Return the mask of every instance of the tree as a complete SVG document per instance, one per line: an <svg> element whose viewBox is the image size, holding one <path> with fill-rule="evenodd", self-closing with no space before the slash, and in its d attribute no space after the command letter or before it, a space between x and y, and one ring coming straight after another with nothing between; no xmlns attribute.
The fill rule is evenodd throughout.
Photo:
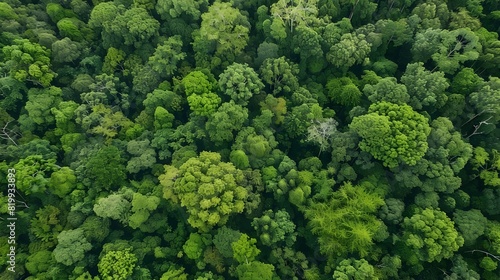
<svg viewBox="0 0 500 280"><path fill-rule="evenodd" d="M58 21L57 24L58 29L61 36L66 37L77 42L79 42L86 38L90 39L89 36L91 36L91 30L87 27L85 23L76 18L64 18Z"/></svg>
<svg viewBox="0 0 500 280"><path fill-rule="evenodd" d="M252 168L260 168L266 165L266 163L270 158L272 150L277 147L277 143L274 136L272 132L268 130L263 132L262 134L258 134L253 127L247 127L239 131L239 132L235 139L232 149L242 151L247 157Z"/></svg>
<svg viewBox="0 0 500 280"><path fill-rule="evenodd" d="M431 126L431 132L428 137L428 149L421 165L422 169L420 175L424 175L429 178L423 182L422 188L426 191L436 190L450 193L459 188L461 184L460 178L456 177L470 159L473 151L471 145L464 141L460 133L456 131L451 121L446 118L439 117L432 121Z"/></svg>
<svg viewBox="0 0 500 280"><path fill-rule="evenodd" d="M425 2L421 3L414 8L412 12L412 15L417 17L418 21L418 30L424 30L432 28L437 29L441 28L448 22L450 14L448 8L447 4L444 2L437 1L435 2Z"/></svg>
<svg viewBox="0 0 500 280"><path fill-rule="evenodd" d="M55 120L54 116L51 114L51 110L53 107L57 107L62 100L62 91L59 87L51 86L50 87L42 89L33 88L28 91L28 100L26 103L25 107L31 120L39 125L48 125L52 124Z"/></svg>
<svg viewBox="0 0 500 280"><path fill-rule="evenodd" d="M79 43L73 41L66 37L57 41L52 44L53 60L55 62L72 62L79 58L81 53L81 47Z"/></svg>
<svg viewBox="0 0 500 280"><path fill-rule="evenodd" d="M13 39L13 45L6 46L2 48L4 56L6 69L9 69L10 76L21 82L28 81L44 87L48 87L53 79L56 75L50 68L50 50L36 43L32 43L27 39Z"/></svg>
<svg viewBox="0 0 500 280"><path fill-rule="evenodd" d="M488 222L487 218L483 216L480 210L476 209L472 209L468 211L456 210L453 215L453 220L456 224L458 229L461 233L464 239L464 244L467 246L473 245L476 242L477 238L484 234Z"/></svg>
<svg viewBox="0 0 500 280"><path fill-rule="evenodd" d="M80 228L84 231L85 238L93 244L99 243L103 242L106 237L110 234L110 220L106 218L102 218L94 215L87 217L83 223Z"/></svg>
<svg viewBox="0 0 500 280"><path fill-rule="evenodd" d="M400 223L403 219L403 213L405 206L404 202L400 200L393 198L389 198L385 200L385 205L383 205L380 209L379 213L379 217L387 223L385 224L389 226L392 225L396 225Z"/></svg>
<svg viewBox="0 0 500 280"><path fill-rule="evenodd" d="M179 88L186 94L188 103L190 108L196 115L205 116L211 115L217 108L221 102L221 98L219 96L212 92L216 85L215 81L211 81L208 76L204 73L200 71L192 71L182 79Z"/></svg>
<svg viewBox="0 0 500 280"><path fill-rule="evenodd" d="M293 107L287 114L285 117L283 125L287 131L288 137L293 138L305 137L307 133L309 126L316 121L323 119L323 114L321 106L317 104L301 104L303 105Z"/></svg>
<svg viewBox="0 0 500 280"><path fill-rule="evenodd" d="M165 187L164 192L164 196L174 201L179 201L181 206L185 207L189 214L188 223L202 232L205 232L217 225L224 225L227 221L230 215L234 213L241 213L244 209L244 202L248 196L247 190L238 183L244 178L241 170L236 169L232 163L222 162L220 154L211 152L203 152L197 157L191 158L181 165L173 185L167 181L169 177L165 174L160 176L160 183ZM166 167L166 172L170 169Z"/></svg>
<svg viewBox="0 0 500 280"><path fill-rule="evenodd" d="M484 84L484 80L480 76L475 73L474 69L466 67L463 67L454 77L451 83L450 92L457 93L463 95L467 95L480 89L480 87Z"/></svg>
<svg viewBox="0 0 500 280"><path fill-rule="evenodd" d="M191 233L189 237L186 241L183 246L183 250L186 255L189 259L196 260L200 259L202 257L203 251L206 246L208 242L205 237L197 233Z"/></svg>
<svg viewBox="0 0 500 280"><path fill-rule="evenodd" d="M76 177L73 170L66 166L52 173L50 180L48 184L48 189L53 193L62 198L69 194L76 186Z"/></svg>
<svg viewBox="0 0 500 280"><path fill-rule="evenodd" d="M273 19L272 25L277 25L291 34L294 34L294 27L301 24L307 26L316 26L320 24L321 20L316 16L318 15L317 0L313 0L301 1L296 2L288 0L280 0L275 3L271 5L270 11ZM280 38L276 36L272 36L276 39ZM286 32L283 38L282 39L286 38Z"/></svg>
<svg viewBox="0 0 500 280"><path fill-rule="evenodd" d="M254 218L252 224L252 225L259 235L261 243L267 246L276 246L279 242L284 241L288 247L291 247L295 241L296 237L295 229L295 225L290 219L290 215L284 210L279 210L275 212L271 210L266 210L260 218Z"/></svg>
<svg viewBox="0 0 500 280"><path fill-rule="evenodd" d="M53 252L54 257L56 261L65 265L70 266L79 261L83 260L86 252L92 249L92 245L85 239L84 233L82 229L75 229L73 230L62 231L58 236L58 244Z"/></svg>
<svg viewBox="0 0 500 280"><path fill-rule="evenodd" d="M398 84L396 78L392 77L387 77L379 80L376 85L366 84L363 89L363 92L368 98L372 103L382 102L383 101L392 103L400 105L410 102L410 96L405 85Z"/></svg>
<svg viewBox="0 0 500 280"><path fill-rule="evenodd" d="M148 63L152 69L163 77L169 77L173 75L177 69L177 64L182 61L186 57L186 53L182 52L182 45L181 37L178 35L169 38L162 43L157 46L153 55L148 59Z"/></svg>
<svg viewBox="0 0 500 280"><path fill-rule="evenodd" d="M331 79L327 82L326 87L328 91L327 95L332 102L345 106L353 107L354 106L359 105L362 95L361 91L357 87L350 78L346 77L338 78Z"/></svg>
<svg viewBox="0 0 500 280"><path fill-rule="evenodd" d="M324 151L331 147L331 140L337 132L337 127L338 123L332 118L329 118L321 121L317 121L309 126L308 130L308 134L307 141L312 142L320 146L319 154Z"/></svg>
<svg viewBox="0 0 500 280"><path fill-rule="evenodd" d="M221 143L225 141L232 141L234 138L233 132L241 129L243 125L248 118L248 110L240 105L235 104L233 101L230 101L222 104L215 113L211 115L206 123L206 129L211 140L217 143Z"/></svg>
<svg viewBox="0 0 500 280"><path fill-rule="evenodd" d="M124 135L128 128L132 127L133 123L125 116L121 110L114 109L109 106L98 103L107 96L101 92L92 92L92 94L86 95L85 98L94 99L95 105L90 108L91 112L89 113L86 105L80 105L76 112L77 118L74 120L79 124L89 133L101 135L106 137L107 143L111 143L111 139L119 135Z"/></svg>
<svg viewBox="0 0 500 280"><path fill-rule="evenodd" d="M231 3L215 2L209 7L207 12L201 15L202 19L200 30L193 33L193 48L195 52L195 57L198 65L210 69L221 66L224 67L235 61L236 57L242 53L248 42L250 27L247 17L242 14L238 9L231 7Z"/></svg>
<svg viewBox="0 0 500 280"><path fill-rule="evenodd" d="M118 66L124 61L126 54L123 50L112 47L109 47L107 51L104 62L102 71L108 74L113 74Z"/></svg>
<svg viewBox="0 0 500 280"><path fill-rule="evenodd" d="M129 212L131 207L131 203L121 194L112 194L108 196L98 199L95 205L94 205L93 209L97 216L103 218L109 218L120 221L125 224L129 217Z"/></svg>
<svg viewBox="0 0 500 280"><path fill-rule="evenodd" d="M121 183L125 180L125 170L124 161L121 156L121 152L114 146L104 146L89 158L85 165L84 172L84 177L90 179L88 183L100 189L104 189L108 190L112 187L119 187Z"/></svg>
<svg viewBox="0 0 500 280"><path fill-rule="evenodd" d="M160 203L160 198L155 196L143 195L139 193L134 193L131 204L132 208L131 209L131 215L129 216L129 220L128 224L131 228L135 229L139 227L150 218L150 213L157 209L157 208Z"/></svg>
<svg viewBox="0 0 500 280"><path fill-rule="evenodd" d="M251 97L260 93L264 86L257 74L253 69L246 64L234 63L228 67L224 71L219 77L218 83L223 93L229 96L235 103L243 106L247 105L248 101Z"/></svg>
<svg viewBox="0 0 500 280"><path fill-rule="evenodd" d="M331 46L326 56L327 61L331 63L334 66L341 69L345 72L347 72L348 68L356 64L359 64L365 61L371 51L371 43L367 42L365 34L348 33L343 35L338 43Z"/></svg>
<svg viewBox="0 0 500 280"><path fill-rule="evenodd" d="M487 186L496 187L500 186L500 180L499 176L500 166L500 154L496 149L491 150L491 156L484 148L480 147L476 147L474 150L474 157L470 160L473 167L473 170L480 174L474 174L473 179L478 177L483 180L484 185Z"/></svg>
<svg viewBox="0 0 500 280"><path fill-rule="evenodd" d="M223 227L218 228L216 233L213 238L213 243L222 256L226 258L233 258L234 252L231 244L239 240L241 235L241 232L232 229L225 226L221 226Z"/></svg>
<svg viewBox="0 0 500 280"><path fill-rule="evenodd" d="M266 83L272 87L273 93L275 96L279 93L290 93L298 89L299 85L298 80L296 76L299 72L299 69L296 64L295 64L284 57L278 58L270 58L265 60L260 68L261 77Z"/></svg>
<svg viewBox="0 0 500 280"><path fill-rule="evenodd" d="M253 238L249 238L248 234L241 234L238 240L232 243L231 242L231 246L233 251L233 257L238 263L243 264L248 264L253 261L254 261L256 257L260 254L260 251L255 245L257 241Z"/></svg>
<svg viewBox="0 0 500 280"><path fill-rule="evenodd" d="M300 56L300 61L301 65L306 65L312 73L316 73L320 71L324 67L323 52L321 45L321 36L313 29L303 24L301 24L296 28L292 43L294 53L299 54Z"/></svg>
<svg viewBox="0 0 500 280"><path fill-rule="evenodd" d="M354 279L361 279L359 280L370 279L376 280L380 279L375 275L375 268L364 259L355 259L351 258L342 260L336 268L333 274L333 279L345 280Z"/></svg>
<svg viewBox="0 0 500 280"><path fill-rule="evenodd" d="M194 20L198 20L201 14L201 11L205 10L208 5L208 0L192 0L188 1L176 0L158 0L156 4L156 10L163 20L171 18L175 18L179 17L183 14L190 15Z"/></svg>
<svg viewBox="0 0 500 280"><path fill-rule="evenodd" d="M126 170L130 173L137 173L145 169L151 168L156 162L156 154L155 150L150 147L150 141L146 139L141 141L135 140L129 141L127 144L127 152L132 155L131 159L127 162Z"/></svg>
<svg viewBox="0 0 500 280"><path fill-rule="evenodd" d="M37 275L47 271L51 268L50 267L54 265L54 259L53 255L51 251L43 250L35 252L29 256L28 257L25 266L27 271L32 275L38 276Z"/></svg>
<svg viewBox="0 0 500 280"><path fill-rule="evenodd" d="M401 81L406 87L410 96L410 100L409 105L416 109L428 108L432 110L431 108L440 108L445 105L447 98L445 91L449 86L448 80L444 77L444 73L439 71L432 72L425 69L422 62L414 63L408 64L405 72L401 79Z"/></svg>
<svg viewBox="0 0 500 280"><path fill-rule="evenodd" d="M49 179L51 174L59 168L55 163L55 159L45 159L40 155L31 155L20 160L13 166L16 170L16 178L17 180L16 185L17 189L27 195L33 194L42 193L46 190L48 185L50 181Z"/></svg>
<svg viewBox="0 0 500 280"><path fill-rule="evenodd" d="M380 229L383 223L376 218L375 214L380 206L384 205L383 199L377 195L369 193L361 186L354 186L350 183L344 183L339 190L335 191L329 201L325 202L312 204L310 207L304 209L305 216L308 220L308 226L313 234L318 235L318 240L320 247L320 252L329 257L345 257L348 253L353 253L363 257L368 255L373 244L373 240L375 235Z"/></svg>
<svg viewBox="0 0 500 280"><path fill-rule="evenodd" d="M444 278L444 280L448 280L463 279L477 280L481 279L479 274L475 271L474 270L469 268L469 265L464 259L461 255L457 254L452 258L453 267L451 269L451 273Z"/></svg>
<svg viewBox="0 0 500 280"><path fill-rule="evenodd" d="M56 3L48 3L46 7L46 12L49 16L51 20L55 23L59 22L61 19L75 17L75 14L70 10L63 8L60 4Z"/></svg>
<svg viewBox="0 0 500 280"><path fill-rule="evenodd" d="M469 122L473 120L476 122L480 120L482 117L485 126L491 123L489 121L497 123L500 119L498 114L500 110L497 105L500 104L500 78L494 77L490 77L489 81L480 88L480 90L476 91L469 95L468 101L473 106L474 115L468 120ZM477 125L475 132L478 134L484 133L485 132L478 131L481 126L481 121ZM475 118L480 117L479 119Z"/></svg>
<svg viewBox="0 0 500 280"><path fill-rule="evenodd" d="M253 262L241 264L236 268L236 274L240 280L249 280L256 279L269 280L273 279L273 275L274 267L273 265L267 264L257 261L253 261Z"/></svg>
<svg viewBox="0 0 500 280"><path fill-rule="evenodd" d="M1 4L0 2L0 16L5 19L18 19L18 16L12 7L7 3L2 2Z"/></svg>
<svg viewBox="0 0 500 280"><path fill-rule="evenodd" d="M48 205L44 207L37 210L35 218L31 219L30 224L30 231L39 239L52 245L53 247L54 242L58 235L63 229L63 225L60 223L61 213L60 209L52 205ZM69 246L69 244L66 245Z"/></svg>
<svg viewBox="0 0 500 280"><path fill-rule="evenodd" d="M410 264L414 264L417 260L427 262L440 261L443 259L451 258L455 252L464 244L464 239L457 231L454 226L454 222L442 211L430 208L423 209L417 208L411 217L406 217L403 222L403 233L402 240L403 244L409 251L409 256L404 254ZM412 258L416 256L416 261Z"/></svg>
<svg viewBox="0 0 500 280"><path fill-rule="evenodd" d="M279 57L278 52L279 47L278 45L273 43L264 42L259 45L259 46L257 50L257 56L254 61L254 63L256 67L260 67L265 60L269 58L277 58Z"/></svg>
<svg viewBox="0 0 500 280"><path fill-rule="evenodd" d="M148 42L150 38L158 34L160 23L155 19L143 8L133 8L126 10L123 14L119 14L108 24L103 24L107 32L117 37L122 39L125 45L132 45L139 48L144 42Z"/></svg>
<svg viewBox="0 0 500 280"><path fill-rule="evenodd" d="M438 29L428 29L422 33L417 33L415 37L415 43L413 44L412 51L416 61L426 62L428 59L432 58L436 64L436 68L438 68L445 73L452 74L456 72L459 68L461 63L471 60L477 60L482 49L477 36L468 28L461 28L450 31Z"/></svg>
<svg viewBox="0 0 500 280"><path fill-rule="evenodd" d="M268 110L267 111L272 114L273 122L274 124L278 125L282 123L287 112L287 108L286 101L284 98L280 97L277 98L270 94L268 94L265 99L265 100L259 103L261 107L262 114L266 114L262 111Z"/></svg>
<svg viewBox="0 0 500 280"><path fill-rule="evenodd" d="M415 111L408 105L401 105L385 102L379 102L371 105L367 114L359 117L355 117L349 127L363 139L359 145L362 150L368 152L377 159L382 160L384 165L391 168L395 167L401 163L405 163L411 166L416 164L418 160L424 156L427 150L428 146L426 141L431 129L426 118Z"/></svg>
<svg viewBox="0 0 500 280"><path fill-rule="evenodd" d="M98 269L101 276L105 279L115 279L124 280L129 278L132 274L136 265L138 260L135 254L129 251L131 249L127 249L123 250L114 250L108 251L105 255L100 258L98 265Z"/></svg>

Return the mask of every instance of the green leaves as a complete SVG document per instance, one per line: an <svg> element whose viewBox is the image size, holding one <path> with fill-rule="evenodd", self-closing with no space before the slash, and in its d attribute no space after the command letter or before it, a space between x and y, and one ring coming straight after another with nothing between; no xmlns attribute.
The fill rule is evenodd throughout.
<svg viewBox="0 0 500 280"><path fill-rule="evenodd" d="M161 17L161 18L165 20L171 18L169 17L175 18L179 17L183 14L189 15L195 20L199 19L201 12L208 4L208 0L193 0L189 1L177 0L158 0L156 6L156 10Z"/></svg>
<svg viewBox="0 0 500 280"><path fill-rule="evenodd" d="M148 63L154 71L164 77L169 77L173 75L177 69L177 64L181 61L186 57L186 53L182 52L182 44L181 37L177 35L167 39L167 40L157 46L153 55L148 59Z"/></svg>
<svg viewBox="0 0 500 280"><path fill-rule="evenodd" d="M65 265L70 266L79 261L84 259L86 252L92 249L92 245L85 239L84 233L82 229L77 229L73 230L62 231L58 236L58 244L53 252L54 257L56 261Z"/></svg>
<svg viewBox="0 0 500 280"><path fill-rule="evenodd" d="M238 240L230 244L234 253L233 258L241 264L248 264L253 261L254 261L256 257L260 254L260 251L255 245L257 241L253 238L249 238L248 234L241 234Z"/></svg>
<svg viewBox="0 0 500 280"><path fill-rule="evenodd" d="M232 163L221 162L221 158L220 154L211 152L202 152L198 157L189 159L180 167L178 176L173 186L166 181L161 181L162 185L165 186L164 193L165 197L172 197L173 201L179 200L181 206L185 207L189 215L188 221L191 226L205 232L217 225L224 225L231 214L240 213L244 210L244 202L248 196L247 190L238 183L243 179L241 170L236 169Z"/></svg>
<svg viewBox="0 0 500 280"><path fill-rule="evenodd" d="M306 218L309 220L308 224L313 234L318 235L318 240L320 247L320 251L327 256L334 258L338 256L343 257L350 253L355 253L362 257L368 255L373 244L373 239L376 232L380 230L383 222L376 218L375 214L378 208L385 203L379 196L369 193L360 186L353 186L349 183L345 183L338 191L334 192L332 198L326 203L316 203L304 209Z"/></svg>
<svg viewBox="0 0 500 280"><path fill-rule="evenodd" d="M101 276L105 279L117 279L124 280L129 278L132 274L137 262L137 258L134 254L130 252L130 249L124 249L126 250L112 251L108 251L100 260L98 264L98 269Z"/></svg>
<svg viewBox="0 0 500 280"><path fill-rule="evenodd" d="M454 223L450 219L444 212L430 208L424 209L417 209L415 214L412 217L404 219L403 224L404 231L402 239L404 243L420 261L431 262L451 258L454 252L458 250L464 243L464 239L457 231L454 227ZM407 258L408 256L403 256Z"/></svg>
<svg viewBox="0 0 500 280"><path fill-rule="evenodd" d="M367 42L364 34L346 33L340 38L340 42L331 46L329 51L326 55L326 60L336 67L342 69L345 73L348 68L356 64L362 63L368 56L371 50L371 43Z"/></svg>
<svg viewBox="0 0 500 280"><path fill-rule="evenodd" d="M358 259L349 258L351 259L343 259L340 263L335 269L333 276L334 279L344 280L355 279L366 280L371 279L375 280L380 278L375 276L375 268L364 259L356 260Z"/></svg>
<svg viewBox="0 0 500 280"><path fill-rule="evenodd" d="M211 69L220 66L225 66L233 62L237 56L241 54L248 42L250 26L247 17L241 14L239 10L232 7L230 3L218 2L214 2L209 8L206 13L202 14L202 21L199 31L193 34L194 43L193 48L196 53L196 57L197 65Z"/></svg>
<svg viewBox="0 0 500 280"><path fill-rule="evenodd" d="M290 215L284 210L279 210L274 213L272 210L266 210L260 218L254 218L252 224L254 228L259 234L260 240L264 245L269 246L276 246L279 242L284 241L288 247L291 247L295 241L296 237L295 231L295 227L294 223L290 219Z"/></svg>
<svg viewBox="0 0 500 280"><path fill-rule="evenodd" d="M221 88L222 92L229 96L235 103L243 106L247 105L248 101L252 96L260 93L264 86L256 72L246 64L232 63L219 77L219 85Z"/></svg>
<svg viewBox="0 0 500 280"><path fill-rule="evenodd" d="M426 140L430 132L430 128L427 119L413 110L409 105L398 105L386 102L380 102L370 106L368 114L359 117L355 117L349 127L359 135L363 139L359 145L362 150L370 153L375 158L381 160L386 167L393 168L403 162L409 165L415 165L419 159L423 157L427 150L428 146Z"/></svg>
<svg viewBox="0 0 500 280"><path fill-rule="evenodd" d="M416 63L408 64L405 72L401 79L401 81L406 87L410 96L410 100L409 104L414 108L419 110L423 108L435 107L440 108L447 102L447 97L445 91L449 86L448 80L444 77L444 73L439 71L433 72L426 70L422 62Z"/></svg>
<svg viewBox="0 0 500 280"><path fill-rule="evenodd" d="M9 70L11 77L13 77L17 80L22 82L26 81L30 81L38 85L45 87L49 86L56 74L50 69L50 51L44 47L36 43L33 43L26 39L13 39L13 45L5 46L2 50L5 57L6 65Z"/></svg>
<svg viewBox="0 0 500 280"><path fill-rule="evenodd" d="M234 139L233 131L236 131L242 128L243 124L245 123L248 118L248 110L240 105L236 105L232 100L230 102L222 104L215 113L210 116L206 124L206 128L211 140L217 143L221 143L225 141L230 141Z"/></svg>

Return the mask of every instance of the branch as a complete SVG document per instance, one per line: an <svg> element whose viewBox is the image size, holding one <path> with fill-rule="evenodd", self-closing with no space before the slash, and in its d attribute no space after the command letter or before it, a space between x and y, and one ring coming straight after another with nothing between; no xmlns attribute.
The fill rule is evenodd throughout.
<svg viewBox="0 0 500 280"><path fill-rule="evenodd" d="M483 134L483 132L477 132L483 124L487 125L492 124L487 122L493 117L491 115L489 118L485 120L480 122L478 125L474 125L474 132L470 135L465 138L468 139L472 136L476 135Z"/></svg>
<svg viewBox="0 0 500 280"><path fill-rule="evenodd" d="M9 134L10 133L14 132L13 131L9 129L7 132L7 127L11 121L10 121L6 123L6 124L2 129L2 134L0 134L0 137L3 139L10 140L15 146L19 146L17 144L12 138Z"/></svg>
<svg viewBox="0 0 500 280"><path fill-rule="evenodd" d="M500 256L497 256L485 251L481 250L475 249L476 250L466 251L470 253L480 252L486 254L486 255L491 257L495 259L500 262Z"/></svg>

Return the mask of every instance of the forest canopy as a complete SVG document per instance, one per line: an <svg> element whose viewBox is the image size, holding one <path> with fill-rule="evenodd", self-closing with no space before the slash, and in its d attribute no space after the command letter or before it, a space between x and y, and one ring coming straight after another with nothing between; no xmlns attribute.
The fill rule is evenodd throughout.
<svg viewBox="0 0 500 280"><path fill-rule="evenodd" d="M4 0L0 2L0 211L2 225L0 229L0 279L85 279L286 280L367 279L500 279L500 2L496 0L248 0Z"/></svg>

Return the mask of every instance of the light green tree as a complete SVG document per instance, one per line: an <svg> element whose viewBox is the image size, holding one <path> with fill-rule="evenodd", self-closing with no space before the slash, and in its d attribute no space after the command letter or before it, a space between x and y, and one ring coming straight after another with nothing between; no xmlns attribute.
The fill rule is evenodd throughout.
<svg viewBox="0 0 500 280"><path fill-rule="evenodd" d="M256 257L260 254L260 250L255 246L257 240L253 238L249 238L248 234L241 234L238 240L230 244L233 251L233 257L238 263L243 264L248 264L253 261L254 261Z"/></svg>
<svg viewBox="0 0 500 280"><path fill-rule="evenodd" d="M377 211L380 206L384 205L384 201L379 195L370 193L361 186L354 186L350 183L345 183L340 189L334 192L331 198L328 202L316 203L305 209L305 215L308 220L308 224L313 234L318 235L318 240L321 252L330 257L345 256L350 253L357 254L362 257L369 255L370 250L374 243L374 236L381 228L383 224L376 216Z"/></svg>
<svg viewBox="0 0 500 280"><path fill-rule="evenodd" d="M345 259L341 261L339 265L335 269L333 275L333 279L346 280L354 279L367 280L369 279L376 280L380 279L376 276L374 267L370 264L364 259L355 259L351 258L349 259Z"/></svg>
<svg viewBox="0 0 500 280"><path fill-rule="evenodd" d="M6 46L2 48L5 62L4 68L10 73L10 76L21 82L28 81L36 85L40 85L44 87L48 87L53 79L56 75L51 69L50 50L36 43L32 43L27 39L14 39L11 45Z"/></svg>
<svg viewBox="0 0 500 280"><path fill-rule="evenodd" d="M413 110L409 105L399 105L387 102L380 102L371 105L367 114L354 118L349 127L360 136L362 140L359 145L362 150L368 152L375 158L381 160L385 166L392 168L397 166L402 163L410 165L415 165L419 159L424 156L428 148L427 137L431 130L426 118Z"/></svg>
<svg viewBox="0 0 500 280"><path fill-rule="evenodd" d="M247 190L239 184L243 178L243 174L241 170L236 169L232 163L222 162L220 154L212 152L203 152L197 157L191 158L181 165L178 171L178 175L174 175L175 171L170 167L166 166L166 173L160 176L160 182L164 187L164 196L176 202L179 201L181 206L185 207L189 214L188 223L202 232L205 232L217 225L224 225L231 214L240 213L244 210L245 201L248 196ZM171 174L175 179L175 183L171 185Z"/></svg>
<svg viewBox="0 0 500 280"><path fill-rule="evenodd" d="M110 279L123 280L128 279L133 273L135 267L136 267L138 259L134 253L130 252L130 249L108 251L99 261L98 266L98 270L103 279Z"/></svg>
<svg viewBox="0 0 500 280"><path fill-rule="evenodd" d="M236 57L242 53L248 42L249 37L250 25L246 16L241 13L238 9L232 7L231 3L221 2L215 2L209 7L207 12L201 15L202 19L200 29L193 33L193 46L198 67L199 66L211 69L220 66L226 66L235 61Z"/></svg>
<svg viewBox="0 0 500 280"><path fill-rule="evenodd" d="M464 239L457 231L454 226L454 222L442 211L430 208L423 209L417 208L415 214L410 217L406 217L403 222L403 232L402 241L405 247L409 249L409 255L404 255L411 264L418 261L431 262L451 258L455 252L464 244Z"/></svg>

